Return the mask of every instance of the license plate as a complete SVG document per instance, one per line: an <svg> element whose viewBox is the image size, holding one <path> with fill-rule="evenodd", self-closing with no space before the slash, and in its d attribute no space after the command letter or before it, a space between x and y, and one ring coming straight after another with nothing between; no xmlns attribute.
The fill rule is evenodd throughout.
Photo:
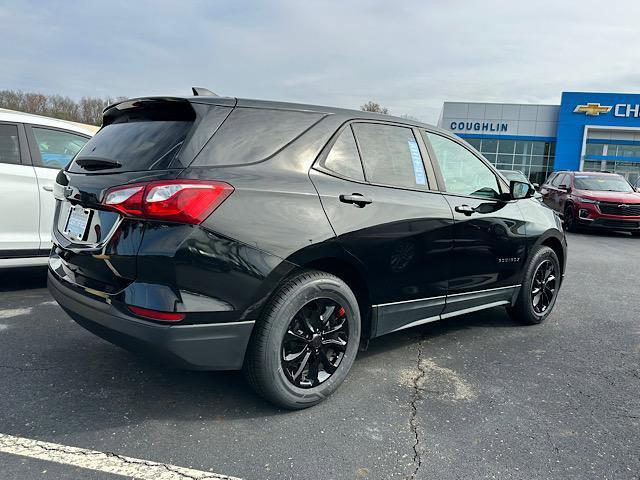
<svg viewBox="0 0 640 480"><path fill-rule="evenodd" d="M78 205L71 208L65 229L65 234L71 239L81 241L84 239L91 214L91 210L82 207Z"/></svg>

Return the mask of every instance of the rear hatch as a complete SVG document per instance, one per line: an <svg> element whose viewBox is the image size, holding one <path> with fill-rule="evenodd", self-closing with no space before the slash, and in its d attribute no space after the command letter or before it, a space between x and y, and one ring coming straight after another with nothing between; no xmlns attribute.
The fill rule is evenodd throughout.
<svg viewBox="0 0 640 480"><path fill-rule="evenodd" d="M113 294L123 289L136 278L136 255L140 246L146 222L123 214L105 204L105 198L111 188L156 181L174 180L193 159L229 114L236 101L232 99L220 99L220 105L193 103L185 99L169 98L146 98L130 100L114 105L105 110L103 126L78 154L66 170L59 173L54 189L57 204L53 229L54 247L51 255L50 266L61 278L99 293Z"/></svg>

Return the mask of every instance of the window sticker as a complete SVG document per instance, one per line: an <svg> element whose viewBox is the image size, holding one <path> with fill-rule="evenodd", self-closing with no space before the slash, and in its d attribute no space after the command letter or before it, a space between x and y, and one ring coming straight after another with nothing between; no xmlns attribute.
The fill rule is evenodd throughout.
<svg viewBox="0 0 640 480"><path fill-rule="evenodd" d="M418 185L426 185L426 174L424 168L418 145L415 140L412 138L407 140L412 161L415 179L415 183Z"/></svg>

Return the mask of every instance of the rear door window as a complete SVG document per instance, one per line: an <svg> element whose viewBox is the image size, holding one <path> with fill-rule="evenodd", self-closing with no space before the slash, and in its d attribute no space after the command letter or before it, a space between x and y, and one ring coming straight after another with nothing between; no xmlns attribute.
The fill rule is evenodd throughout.
<svg viewBox="0 0 640 480"><path fill-rule="evenodd" d="M6 124L0 124L0 163L13 164L20 164L20 151L18 130L16 125Z"/></svg>
<svg viewBox="0 0 640 480"><path fill-rule="evenodd" d="M369 123L355 123L353 127L360 149L367 179L373 183L416 189L428 189L426 173L421 153L411 128L390 125Z"/></svg>
<svg viewBox="0 0 640 480"><path fill-rule="evenodd" d="M309 112L243 107L236 107L194 161L192 166L214 166L247 164L262 161L277 153L297 138L325 115L319 113Z"/></svg>
<svg viewBox="0 0 640 480"><path fill-rule="evenodd" d="M37 166L59 169L65 168L84 146L89 141L89 137L53 129L32 126L32 130L40 154L39 161L37 156L33 156Z"/></svg>
<svg viewBox="0 0 640 480"><path fill-rule="evenodd" d="M364 180L364 175L357 147L351 127L347 126L342 132L332 147L329 153L321 165L326 169L334 172L342 176L358 180Z"/></svg>

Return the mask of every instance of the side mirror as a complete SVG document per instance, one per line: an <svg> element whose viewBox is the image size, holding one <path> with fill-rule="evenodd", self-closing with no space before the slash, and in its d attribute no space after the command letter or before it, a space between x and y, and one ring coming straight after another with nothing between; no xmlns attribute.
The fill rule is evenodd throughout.
<svg viewBox="0 0 640 480"><path fill-rule="evenodd" d="M528 198L532 197L535 190L529 183L525 182L521 182L513 179L510 183L510 194L511 198L515 200Z"/></svg>

